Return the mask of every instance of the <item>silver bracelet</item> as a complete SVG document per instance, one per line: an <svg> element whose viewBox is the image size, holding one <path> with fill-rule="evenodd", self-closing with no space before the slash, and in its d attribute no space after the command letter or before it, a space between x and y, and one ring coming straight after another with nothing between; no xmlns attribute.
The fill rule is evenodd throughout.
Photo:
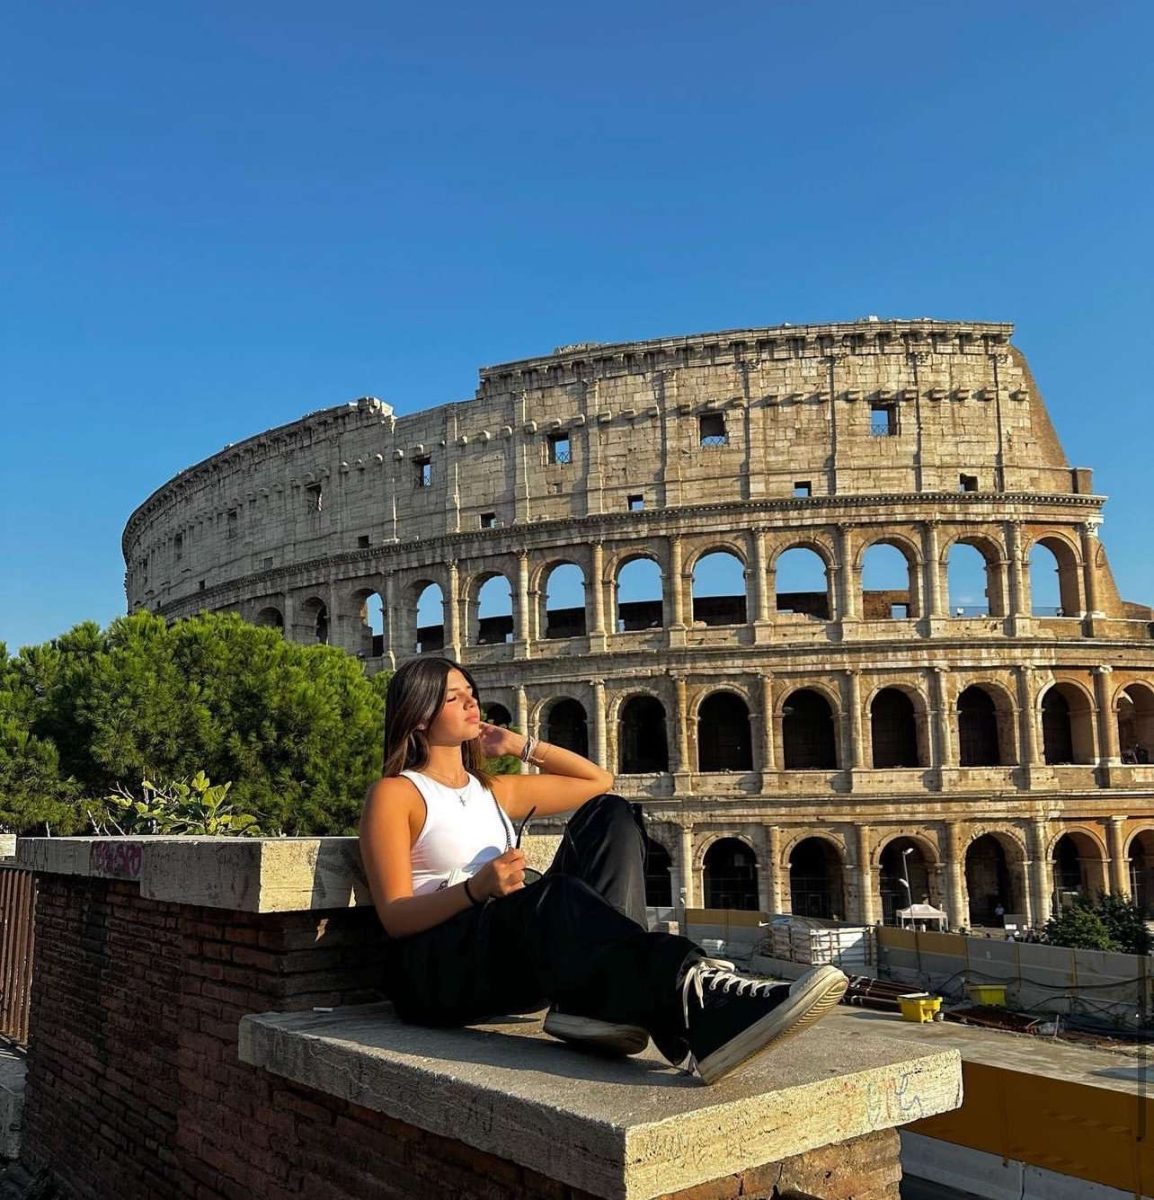
<svg viewBox="0 0 1154 1200"><path fill-rule="evenodd" d="M524 745L519 757L522 763L528 763L531 755L536 744L536 740L531 735L527 735Z"/></svg>

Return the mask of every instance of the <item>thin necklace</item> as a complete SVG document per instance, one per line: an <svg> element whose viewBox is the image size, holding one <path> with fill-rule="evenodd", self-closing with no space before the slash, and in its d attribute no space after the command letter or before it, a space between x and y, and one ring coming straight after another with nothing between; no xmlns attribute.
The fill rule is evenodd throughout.
<svg viewBox="0 0 1154 1200"><path fill-rule="evenodd" d="M456 793L460 802L464 807L467 803L465 794L472 783L473 777L466 772L466 780L464 784L460 785L453 785L427 769L422 772L443 786Z"/></svg>

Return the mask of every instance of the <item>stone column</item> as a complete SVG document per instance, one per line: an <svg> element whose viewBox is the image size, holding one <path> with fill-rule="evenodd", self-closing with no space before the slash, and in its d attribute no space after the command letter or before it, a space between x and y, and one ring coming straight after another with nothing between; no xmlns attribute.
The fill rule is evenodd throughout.
<svg viewBox="0 0 1154 1200"><path fill-rule="evenodd" d="M1036 925L1043 925L1050 917L1052 911L1054 887L1053 878L1053 867L1048 848L1048 821L1044 818L1034 818L1030 825L1030 851L1033 861L1033 894L1032 898L1033 920Z"/></svg>
<svg viewBox="0 0 1154 1200"><path fill-rule="evenodd" d="M679 535L671 535L668 540L668 579L669 627L675 629L683 629L686 625L684 609L684 588L681 539Z"/></svg>
<svg viewBox="0 0 1154 1200"><path fill-rule="evenodd" d="M946 898L951 928L969 927L969 916L965 885L965 866L964 833L962 825L956 821L949 821L946 826L946 852L945 869L947 894Z"/></svg>
<svg viewBox="0 0 1154 1200"><path fill-rule="evenodd" d="M681 885L683 896L683 910L682 917L683 923L685 918L684 909L698 907L698 898L695 875L693 864L693 835L691 826L686 825L681 827L680 838L680 851Z"/></svg>
<svg viewBox="0 0 1154 1200"><path fill-rule="evenodd" d="M840 523L837 527L837 543L841 585L840 616L843 621L858 620L861 614L859 604L858 574L853 565L850 526Z"/></svg>
<svg viewBox="0 0 1154 1200"><path fill-rule="evenodd" d="M1126 816L1110 816L1107 822L1108 844L1110 856L1110 890L1116 895L1130 898L1129 862L1124 847L1124 827Z"/></svg>
<svg viewBox="0 0 1154 1200"><path fill-rule="evenodd" d="M770 825L767 830L767 853L770 870L770 903L772 913L781 913L790 911L790 895L788 873L782 862L782 831L778 825Z"/></svg>
<svg viewBox="0 0 1154 1200"><path fill-rule="evenodd" d="M949 668L941 665L930 667L932 716L934 737L934 766L941 768L956 765L952 732L952 707L949 702L947 685L946 681Z"/></svg>
<svg viewBox="0 0 1154 1200"><path fill-rule="evenodd" d="M525 735L529 735L528 720L528 705L526 691L523 685L518 684L515 689L515 717L517 729Z"/></svg>
<svg viewBox="0 0 1154 1200"><path fill-rule="evenodd" d="M1097 555L1099 547L1098 534L1101 523L1101 518L1091 518L1080 526L1080 534L1086 614L1091 617L1104 615L1100 607L1100 603L1097 570Z"/></svg>
<svg viewBox="0 0 1154 1200"><path fill-rule="evenodd" d="M1021 755L1021 765L1029 767L1039 766L1042 762L1039 745L1039 731L1036 724L1033 699L1032 666L1020 664L1015 667L1017 678L1017 701L1019 712L1019 720Z"/></svg>
<svg viewBox="0 0 1154 1200"><path fill-rule="evenodd" d="M758 731L758 739L760 766L763 776L762 789L765 790L765 776L774 770L773 721L773 682L771 674L762 674L760 679L761 716Z"/></svg>
<svg viewBox="0 0 1154 1200"><path fill-rule="evenodd" d="M282 609L284 626L283 635L287 640L294 641L295 625L294 599L291 592L287 590L283 593ZM406 654L412 654L414 647L410 646L406 650Z"/></svg>
<svg viewBox="0 0 1154 1200"><path fill-rule="evenodd" d="M383 656L391 667L396 662L396 645L399 640L400 628L396 611L395 588L395 578L392 572L384 577L382 592ZM403 651L406 657L412 651Z"/></svg>
<svg viewBox="0 0 1154 1200"><path fill-rule="evenodd" d="M861 769L865 763L863 726L860 691L860 672L852 669L844 672L843 692L846 716L842 725L849 745L843 745L840 763L842 768Z"/></svg>
<svg viewBox="0 0 1154 1200"><path fill-rule="evenodd" d="M1030 615L1026 607L1026 600L1023 579L1023 566L1021 554L1021 523L1016 521L1009 521L1004 524L1004 533L1006 545L1007 594L1006 599L1007 615L1012 618Z"/></svg>
<svg viewBox="0 0 1154 1200"><path fill-rule="evenodd" d="M922 616L939 617L946 615L943 593L941 566L939 554L938 521L928 520L923 523L923 548L925 591L925 610Z"/></svg>
<svg viewBox="0 0 1154 1200"><path fill-rule="evenodd" d="M1095 700L1097 709L1099 760L1102 765L1118 765L1121 761L1121 755L1118 726L1111 698L1111 677L1113 668L1107 664L1093 667Z"/></svg>
<svg viewBox="0 0 1154 1200"><path fill-rule="evenodd" d="M604 561L602 542L596 541L591 544L591 574L588 597L591 601L589 616L591 623L590 633L594 635L605 635L605 625L604 587L603 583Z"/></svg>
<svg viewBox="0 0 1154 1200"><path fill-rule="evenodd" d="M529 563L527 550L518 550L516 615L517 627L515 633L516 652L518 657L530 657L532 642L529 585Z"/></svg>
<svg viewBox="0 0 1154 1200"><path fill-rule="evenodd" d="M611 770L607 735L605 685L601 679L595 679L592 684L593 700L593 723L595 760L603 769Z"/></svg>
<svg viewBox="0 0 1154 1200"><path fill-rule="evenodd" d="M760 624L768 623L770 618L768 566L766 559L766 528L754 528L753 533L753 558L755 577L755 621Z"/></svg>
<svg viewBox="0 0 1154 1200"><path fill-rule="evenodd" d="M875 900L875 884L874 873L870 863L870 851L871 831L868 825L863 824L856 827L856 846L859 899L858 907L860 923L864 925L873 925L877 919L877 906Z"/></svg>
<svg viewBox="0 0 1154 1200"><path fill-rule="evenodd" d="M687 715L687 685L684 677L674 677L673 682L674 706L673 716L675 761L671 764L673 772L686 774L694 770L690 760Z"/></svg>
<svg viewBox="0 0 1154 1200"><path fill-rule="evenodd" d="M444 624L444 643L453 659L459 661L461 657L460 612L461 608L458 564L456 560L449 560L446 564L448 573L447 592L444 598L443 620Z"/></svg>

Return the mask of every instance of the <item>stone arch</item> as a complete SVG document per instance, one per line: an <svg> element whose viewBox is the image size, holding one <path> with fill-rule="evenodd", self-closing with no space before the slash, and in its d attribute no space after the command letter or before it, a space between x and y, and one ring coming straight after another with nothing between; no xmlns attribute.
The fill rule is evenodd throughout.
<svg viewBox="0 0 1154 1200"><path fill-rule="evenodd" d="M440 583L424 578L415 581L406 589L411 605L414 648L417 653L442 652L445 647L445 599Z"/></svg>
<svg viewBox="0 0 1154 1200"><path fill-rule="evenodd" d="M384 653L385 603L380 593L367 587L353 592L350 598L355 622L353 652L362 658L379 657Z"/></svg>
<svg viewBox="0 0 1154 1200"><path fill-rule="evenodd" d="M513 725L513 717L509 709L503 704L499 702L487 702L483 707L484 718L486 722L508 728Z"/></svg>
<svg viewBox="0 0 1154 1200"><path fill-rule="evenodd" d="M691 573L692 623L710 626L728 626L746 624L748 605L746 584L747 566L744 552L732 544L722 544L704 550L693 557L687 568Z"/></svg>
<svg viewBox="0 0 1154 1200"><path fill-rule="evenodd" d="M309 597L296 606L297 617L294 623L294 640L306 644L329 644L331 629L330 613L327 605L323 599L315 595Z"/></svg>
<svg viewBox="0 0 1154 1200"><path fill-rule="evenodd" d="M1056 765L1073 763L1088 764L1094 762L1094 746L1092 701L1084 688L1069 680L1058 680L1047 686L1039 698L1038 709L1041 724L1043 761L1047 764Z"/></svg>
<svg viewBox="0 0 1154 1200"><path fill-rule="evenodd" d="M916 546L902 535L886 533L861 548L857 560L861 583L861 614L867 620L916 618L921 615L919 579L920 554ZM901 563L886 551L896 551Z"/></svg>
<svg viewBox="0 0 1154 1200"><path fill-rule="evenodd" d="M1054 882L1054 912L1060 911L1074 902L1078 898L1093 899L1099 894L1108 891L1105 847L1096 831L1078 827L1067 827L1059 830L1052 840L1049 852Z"/></svg>
<svg viewBox="0 0 1154 1200"><path fill-rule="evenodd" d="M966 846L964 860L964 875L969 904L968 921L971 926L994 925L997 920L996 910L1000 906L1004 913L1025 913L1028 882L1025 877L1026 850L1017 837L1002 829L977 830Z"/></svg>
<svg viewBox="0 0 1154 1200"><path fill-rule="evenodd" d="M1037 616L1079 616L1082 610L1080 557L1075 546L1062 535L1048 532L1036 538L1027 549L1027 559L1032 613ZM1048 574L1049 570L1055 571L1055 578Z"/></svg>
<svg viewBox="0 0 1154 1200"><path fill-rule="evenodd" d="M915 843L931 867L936 868L943 866L942 852L936 839L933 835L923 830L910 831L895 829L881 835L869 852L869 861L872 868L878 868L884 850L895 841L903 840Z"/></svg>
<svg viewBox="0 0 1154 1200"><path fill-rule="evenodd" d="M834 770L838 769L837 728L836 709L822 687L806 686L792 690L784 696L780 709L780 730L779 743L782 748L782 765L785 770Z"/></svg>
<svg viewBox="0 0 1154 1200"><path fill-rule="evenodd" d="M822 918L844 918L847 912L845 883L846 863L843 849L834 839L818 834L798 837L791 845L788 856L791 905L793 915Z"/></svg>
<svg viewBox="0 0 1154 1200"><path fill-rule="evenodd" d="M497 570L484 570L468 579L464 594L466 602L468 645L504 645L514 641L515 629L513 602L513 588L507 575Z"/></svg>
<svg viewBox="0 0 1154 1200"><path fill-rule="evenodd" d="M587 758L589 754L588 718L584 705L579 701L567 695L550 700L544 708L539 726L542 738L549 743L571 751Z"/></svg>
<svg viewBox="0 0 1154 1200"><path fill-rule="evenodd" d="M674 903L673 890L672 855L663 843L647 832L645 838L645 890L647 906L660 909L672 908Z"/></svg>
<svg viewBox="0 0 1154 1200"><path fill-rule="evenodd" d="M959 765L963 767L1009 765L1013 760L1013 706L1004 690L982 682L968 684L959 691L954 707L957 725Z"/></svg>
<svg viewBox="0 0 1154 1200"><path fill-rule="evenodd" d="M776 552L772 560L776 612L780 614L794 614L823 620L831 619L833 608L830 564L832 560L828 550L819 541L803 540L790 543Z"/></svg>
<svg viewBox="0 0 1154 1200"><path fill-rule="evenodd" d="M747 841L739 837L722 835L710 841L702 857L703 891L706 908L758 911L757 853Z"/></svg>
<svg viewBox="0 0 1154 1200"><path fill-rule="evenodd" d="M1131 896L1146 920L1150 920L1154 915L1154 828L1137 829L1131 836L1126 850Z"/></svg>
<svg viewBox="0 0 1154 1200"><path fill-rule="evenodd" d="M622 700L618 708L618 774L650 774L669 771L668 739L665 707L661 700L649 693L635 692Z"/></svg>
<svg viewBox="0 0 1154 1200"><path fill-rule="evenodd" d="M961 534L953 539L943 550L949 616L957 617L1006 616L1006 607L999 564L1005 559L1004 548L990 537L978 534Z"/></svg>
<svg viewBox="0 0 1154 1200"><path fill-rule="evenodd" d="M897 912L916 903L938 903L936 872L937 858L927 856L927 842L919 837L898 833L886 839L877 851L878 882L883 924L898 924Z"/></svg>
<svg viewBox="0 0 1154 1200"><path fill-rule="evenodd" d="M731 771L751 771L753 767L752 734L750 708L745 696L733 690L726 688L712 691L699 701L696 714L698 769L700 773Z"/></svg>
<svg viewBox="0 0 1154 1200"><path fill-rule="evenodd" d="M866 710L869 714L871 762L873 769L908 768L923 768L929 763L927 718L928 707L922 693L910 685L898 682L881 685L867 699Z"/></svg>
<svg viewBox="0 0 1154 1200"><path fill-rule="evenodd" d="M585 570L571 559L557 559L545 564L537 574L536 588L539 598L539 614L538 627L545 639L558 639L585 636L587 631L586 600L587 589Z"/></svg>
<svg viewBox="0 0 1154 1200"><path fill-rule="evenodd" d="M664 573L661 564L654 555L632 552L619 558L613 567L614 628L618 633L663 627L664 622Z"/></svg>
<svg viewBox="0 0 1154 1200"><path fill-rule="evenodd" d="M254 622L257 626L277 629L283 633L285 628L285 623L282 609L272 605L266 605L257 612Z"/></svg>
<svg viewBox="0 0 1154 1200"><path fill-rule="evenodd" d="M1114 716L1118 731L1118 743L1123 762L1142 763L1154 762L1154 689L1146 682L1139 681L1127 684L1117 690L1114 701Z"/></svg>

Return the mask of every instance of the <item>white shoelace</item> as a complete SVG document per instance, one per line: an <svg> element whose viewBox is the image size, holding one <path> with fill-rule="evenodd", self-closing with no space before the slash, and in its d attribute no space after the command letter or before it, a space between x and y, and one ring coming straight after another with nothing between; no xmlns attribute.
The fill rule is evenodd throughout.
<svg viewBox="0 0 1154 1200"><path fill-rule="evenodd" d="M749 996L769 996L771 989L779 985L777 981L750 978L736 973L733 962L718 959L702 958L687 968L682 984L683 1019L688 1029L690 992L695 995L699 1006L704 1007L704 994L706 989Z"/></svg>

